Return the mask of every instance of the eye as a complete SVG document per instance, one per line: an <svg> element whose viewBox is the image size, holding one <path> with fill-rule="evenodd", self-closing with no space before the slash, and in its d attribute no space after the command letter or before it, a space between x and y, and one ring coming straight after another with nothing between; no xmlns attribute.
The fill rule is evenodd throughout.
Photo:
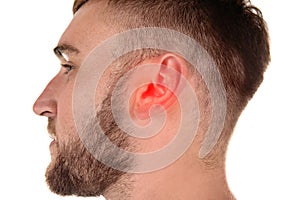
<svg viewBox="0 0 300 200"><path fill-rule="evenodd" d="M64 74L67 74L65 75L69 74L70 71L74 69L74 66L73 66L69 64L63 64L61 65L64 69Z"/></svg>

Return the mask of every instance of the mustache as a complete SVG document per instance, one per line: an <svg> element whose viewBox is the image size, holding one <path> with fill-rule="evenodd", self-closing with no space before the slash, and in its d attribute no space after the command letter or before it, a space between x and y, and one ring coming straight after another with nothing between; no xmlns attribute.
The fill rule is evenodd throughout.
<svg viewBox="0 0 300 200"><path fill-rule="evenodd" d="M56 135L56 131L54 119L52 118L48 118L48 122L47 129L50 134L52 134Z"/></svg>

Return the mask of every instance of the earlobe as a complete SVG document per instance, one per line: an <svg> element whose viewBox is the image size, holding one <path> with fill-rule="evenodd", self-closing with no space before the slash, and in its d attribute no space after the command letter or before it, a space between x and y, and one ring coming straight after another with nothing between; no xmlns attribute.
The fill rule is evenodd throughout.
<svg viewBox="0 0 300 200"><path fill-rule="evenodd" d="M162 107L166 112L169 108L177 99L176 95L181 81L182 72L184 71L184 67L185 62L180 58L172 54L165 54L155 61L156 65L160 66L158 72L153 76L157 78L151 82L140 87L133 93L134 99L133 104L132 108L133 108L132 114L135 115L132 117L142 120L148 119L149 117L150 110L154 108L154 106L158 106ZM160 113L162 109L158 109ZM155 111L152 110L152 113L155 113Z"/></svg>

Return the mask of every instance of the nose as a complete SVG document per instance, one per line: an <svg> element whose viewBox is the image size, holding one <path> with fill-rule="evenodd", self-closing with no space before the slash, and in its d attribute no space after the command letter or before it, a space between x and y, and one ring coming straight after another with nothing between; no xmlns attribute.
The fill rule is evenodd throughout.
<svg viewBox="0 0 300 200"><path fill-rule="evenodd" d="M35 103L34 102L33 109L34 113L41 116L45 116L51 118L55 117L57 113L57 105L56 94L57 88L55 87L54 80L55 82L54 78L46 87L42 93L38 98Z"/></svg>

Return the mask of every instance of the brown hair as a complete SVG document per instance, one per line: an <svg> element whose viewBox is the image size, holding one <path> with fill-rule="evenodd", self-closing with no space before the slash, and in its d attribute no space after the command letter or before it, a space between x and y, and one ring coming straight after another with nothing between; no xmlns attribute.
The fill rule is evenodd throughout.
<svg viewBox="0 0 300 200"><path fill-rule="evenodd" d="M187 1L177 0L110 0L110 4L118 11L119 15L126 16L124 22L131 26L153 26L171 28L187 34L195 39L207 50L217 63L221 72L225 85L227 91L232 90L239 96L241 101L246 101L253 96L263 78L263 74L270 60L268 35L266 26L259 9L251 5L249 1L237 0L191 0Z"/></svg>
<svg viewBox="0 0 300 200"><path fill-rule="evenodd" d="M263 80L263 74L270 61L269 38L266 24L259 9L253 6L249 0L108 0L108 6L114 14L114 18L118 20L118 24L128 27L161 27L174 29L190 36L200 43L208 52L212 57L218 66L225 86L227 98L227 116L226 120L227 126L223 132L231 132L240 114L254 94ZM74 5L74 13L80 6L77 9ZM224 138L228 142L229 137Z"/></svg>

